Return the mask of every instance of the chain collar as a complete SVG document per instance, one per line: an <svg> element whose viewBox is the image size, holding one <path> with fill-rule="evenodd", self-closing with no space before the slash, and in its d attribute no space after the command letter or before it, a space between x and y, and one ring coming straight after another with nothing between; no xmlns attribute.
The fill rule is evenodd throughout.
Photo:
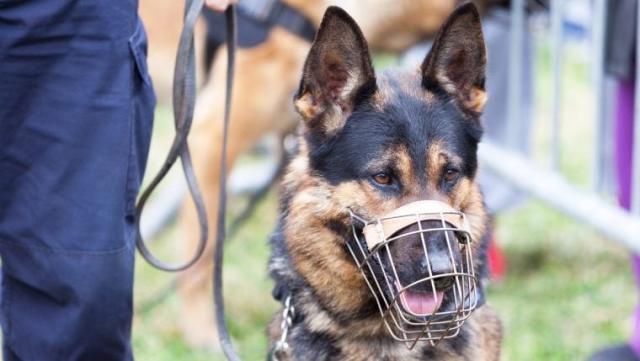
<svg viewBox="0 0 640 361"><path fill-rule="evenodd" d="M295 314L295 309L293 305L291 295L288 295L284 303L284 308L282 312L281 333L281 337L275 344L271 352L271 361L280 361L280 358L285 356L289 349L289 345L287 341L289 331L292 325Z"/></svg>

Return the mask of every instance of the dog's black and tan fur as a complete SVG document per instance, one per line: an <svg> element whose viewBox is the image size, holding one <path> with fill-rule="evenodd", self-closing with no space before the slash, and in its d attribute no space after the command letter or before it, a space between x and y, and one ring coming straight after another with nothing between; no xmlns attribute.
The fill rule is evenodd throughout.
<svg viewBox="0 0 640 361"><path fill-rule="evenodd" d="M479 119L486 98L484 87L486 56L478 12L472 4L466 4L458 8L443 25L420 69L414 73L386 72L376 78L365 39L354 20L340 8L328 8L307 60L295 104L304 121L297 157L293 159L283 184L280 222L271 243L273 250L270 269L276 283L274 294L279 298L291 294L297 313L288 338L290 360L471 360L475 361L498 360L501 336L500 323L493 311L486 305L479 307L466 322L456 338L445 340L435 347L421 342L412 350L392 339L383 323L373 297L347 249L347 242L353 242L348 208L371 220L407 203L425 199L440 200L465 213L470 221L474 241L473 249L477 273L483 274L484 266L487 218L481 195L474 180L477 168L477 147L482 132ZM277 314L269 328L270 339L273 343L280 336L280 318ZM407 261L411 260L411 246L403 250Z"/></svg>

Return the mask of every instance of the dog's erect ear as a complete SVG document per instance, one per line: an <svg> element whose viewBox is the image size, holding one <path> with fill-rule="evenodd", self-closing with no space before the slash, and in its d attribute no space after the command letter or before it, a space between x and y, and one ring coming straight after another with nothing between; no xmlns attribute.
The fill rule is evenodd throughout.
<svg viewBox="0 0 640 361"><path fill-rule="evenodd" d="M375 76L367 44L358 26L352 18L341 8L332 6L327 9L305 63L300 87L295 97L295 104L297 111L303 116L307 128L324 136L334 135L344 124L348 116L359 99L373 93L376 87Z"/></svg>
<svg viewBox="0 0 640 361"><path fill-rule="evenodd" d="M428 89L441 89L458 100L464 110L476 114L482 112L486 101L485 80L486 52L480 18L477 8L470 2L457 8L449 17L442 26L434 41L432 49L426 57L421 67L423 79L423 86Z"/></svg>

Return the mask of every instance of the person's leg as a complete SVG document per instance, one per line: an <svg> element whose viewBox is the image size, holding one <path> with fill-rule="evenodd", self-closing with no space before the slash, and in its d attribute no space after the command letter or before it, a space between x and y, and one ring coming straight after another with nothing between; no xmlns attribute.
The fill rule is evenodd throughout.
<svg viewBox="0 0 640 361"><path fill-rule="evenodd" d="M632 79L627 81L620 81L618 85L616 101L615 144L615 158L618 199L620 206L626 209L630 209L631 195L631 183L632 161L634 116L634 105L635 83ZM640 304L634 314L634 321L632 334L630 340L630 345L635 354L640 358ZM640 256L634 253L631 257L632 269L636 279L636 286L640 291Z"/></svg>
<svg viewBox="0 0 640 361"><path fill-rule="evenodd" d="M1 310L4 339L4 360L131 360L132 354L130 344L134 255L132 222L135 200L144 167L149 140L154 99L145 67L144 33L137 18L135 0L83 1L59 1L8 1L0 4L0 166L0 254L2 258L2 291Z"/></svg>
<svg viewBox="0 0 640 361"><path fill-rule="evenodd" d="M634 98L635 82L631 80L621 80L618 84L616 93L614 133L615 141L615 163L619 205L626 209L630 209L631 191L631 180L634 116ZM635 361L640 360L640 304L634 313L632 334L627 344L612 346L598 351L589 358L590 361ZM640 256L634 253L631 257L631 266L636 279L636 287L640 291Z"/></svg>

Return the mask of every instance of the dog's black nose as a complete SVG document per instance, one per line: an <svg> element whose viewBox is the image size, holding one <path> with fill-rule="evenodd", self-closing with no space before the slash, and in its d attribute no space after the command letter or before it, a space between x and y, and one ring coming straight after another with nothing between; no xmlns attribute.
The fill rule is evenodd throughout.
<svg viewBox="0 0 640 361"><path fill-rule="evenodd" d="M453 285L455 279L453 275L455 271L454 266L455 260L450 258L448 254L444 254L442 251L427 258L426 256L421 263L421 272L423 278L428 278L428 283L424 285L428 288L431 287L431 282L433 282L433 286L438 290L445 290L449 288Z"/></svg>
<svg viewBox="0 0 640 361"><path fill-rule="evenodd" d="M416 223L401 230L394 235L399 237L390 245L392 255L401 283L405 285L416 283L414 288L429 292L434 288L441 291L451 288L454 284L456 271L460 271L461 260L458 241L453 232L440 230L442 226L440 221L421 221L420 226Z"/></svg>

